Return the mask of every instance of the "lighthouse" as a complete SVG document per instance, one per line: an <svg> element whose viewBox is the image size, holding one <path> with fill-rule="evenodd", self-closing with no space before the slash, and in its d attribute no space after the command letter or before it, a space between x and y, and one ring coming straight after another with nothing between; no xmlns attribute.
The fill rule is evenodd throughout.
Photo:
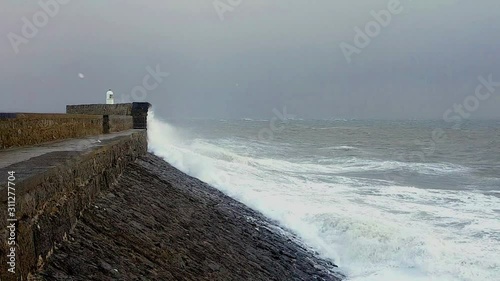
<svg viewBox="0 0 500 281"><path fill-rule="evenodd" d="M109 89L106 94L106 104L114 104L114 99L113 95L114 95L111 89Z"/></svg>

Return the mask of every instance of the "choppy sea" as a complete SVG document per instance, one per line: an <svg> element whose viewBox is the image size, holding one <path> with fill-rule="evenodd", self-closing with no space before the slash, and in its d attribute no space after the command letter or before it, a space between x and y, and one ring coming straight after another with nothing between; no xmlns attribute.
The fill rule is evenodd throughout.
<svg viewBox="0 0 500 281"><path fill-rule="evenodd" d="M500 280L500 121L466 121L458 130L441 121L370 121L348 120L289 120L277 123L273 120L161 120L151 112L148 123L149 150L184 172L205 181L233 198L262 213L296 234L307 245L326 259L332 260L351 281L452 280Z"/></svg>

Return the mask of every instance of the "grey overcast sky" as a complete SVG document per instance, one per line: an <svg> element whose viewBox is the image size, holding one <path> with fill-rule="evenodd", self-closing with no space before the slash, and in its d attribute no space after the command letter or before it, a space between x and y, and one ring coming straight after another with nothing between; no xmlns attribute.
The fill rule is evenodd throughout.
<svg viewBox="0 0 500 281"><path fill-rule="evenodd" d="M102 103L109 88L113 89L118 99L129 96L136 86L141 86L148 73L147 67L171 74L154 88L154 80L149 80L146 100L153 103L160 116L179 118L258 118L271 116L273 108L282 109L285 105L289 113L302 118L441 118L446 110L467 100L473 103L479 75L500 82L500 2L496 0L400 0L402 12L392 15L391 21L373 37L368 45L352 55L349 64L340 46L342 42L355 46L355 27L362 29L375 18L370 11L387 10L389 0L196 0L105 0L100 1L64 0L66 4L49 5L54 11L45 23L42 13L46 13L37 0L1 0L0 5L0 112L63 112L66 104ZM482 100L470 115L475 118L500 118L500 86L490 97ZM36 32L30 31L24 19L35 24ZM40 0L50 4L57 0Z"/></svg>

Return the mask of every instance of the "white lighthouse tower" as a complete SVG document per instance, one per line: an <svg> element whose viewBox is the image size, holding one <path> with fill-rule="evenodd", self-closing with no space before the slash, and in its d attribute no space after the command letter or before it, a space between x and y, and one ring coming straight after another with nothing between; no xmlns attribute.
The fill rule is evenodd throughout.
<svg viewBox="0 0 500 281"><path fill-rule="evenodd" d="M109 89L106 94L106 104L114 104L114 95L111 89Z"/></svg>

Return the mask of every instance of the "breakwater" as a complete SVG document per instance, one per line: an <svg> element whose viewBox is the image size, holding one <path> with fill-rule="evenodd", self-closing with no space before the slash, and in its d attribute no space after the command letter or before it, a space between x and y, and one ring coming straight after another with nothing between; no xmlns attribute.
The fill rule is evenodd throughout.
<svg viewBox="0 0 500 281"><path fill-rule="evenodd" d="M297 238L257 212L236 201L197 179L183 173L156 156L149 153L138 158L135 162L128 165L114 188L104 193L80 219L66 241L60 244L44 269L38 276L47 280L162 280L281 280L285 281L300 280L323 280L340 281L341 275L335 272L335 266L330 262L322 260L297 242Z"/></svg>
<svg viewBox="0 0 500 281"><path fill-rule="evenodd" d="M87 105L81 106L94 111L86 112L75 110L70 114L0 113L0 231L0 261L1 267L0 280L30 280L38 270L44 267L56 244L65 240L84 210L90 206L100 192L110 189L128 164L147 152L147 135L145 129L134 129L134 127L145 128L145 124L133 123L147 116L149 104L143 103L139 105L130 104L118 105ZM111 107L135 108L135 111L121 112L107 110Z"/></svg>
<svg viewBox="0 0 500 281"><path fill-rule="evenodd" d="M1 280L330 280L339 281L342 277L332 263L323 259L300 243L296 236L259 213L234 200L206 184L179 171L161 159L147 152L147 114L148 104L92 105L68 106L68 116L59 116L81 126L81 137L74 138L58 129L47 126L57 140L46 142L36 139L29 145L0 150L0 208L7 211L0 212L0 248ZM3 124L19 124L20 115L3 116ZM89 126L85 120L95 120Z"/></svg>
<svg viewBox="0 0 500 281"><path fill-rule="evenodd" d="M117 132L132 129L147 129L147 114L148 110L151 105L148 103L129 103L127 104L99 104L77 105L68 105L66 109L67 114L19 113L0 113L0 149L3 149L34 145L47 142Z"/></svg>
<svg viewBox="0 0 500 281"><path fill-rule="evenodd" d="M2 119L0 114L0 149L4 149L38 144L51 141L72 138L77 138L92 135L97 135L103 132L103 115L45 114L21 113L15 113L13 114L4 114Z"/></svg>

